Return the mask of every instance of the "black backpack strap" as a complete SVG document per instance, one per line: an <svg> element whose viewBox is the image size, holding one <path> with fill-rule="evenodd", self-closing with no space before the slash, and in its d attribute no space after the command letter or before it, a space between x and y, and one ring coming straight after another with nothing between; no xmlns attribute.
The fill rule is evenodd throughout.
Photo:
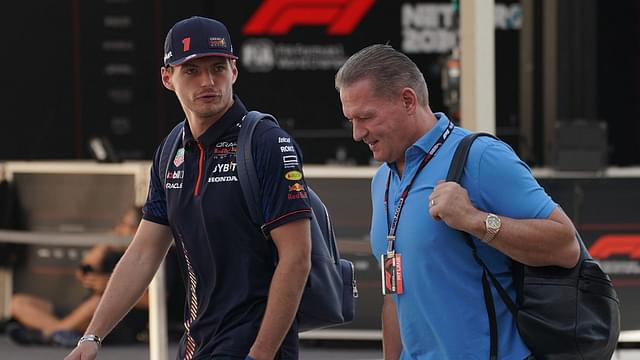
<svg viewBox="0 0 640 360"><path fill-rule="evenodd" d="M471 133L463 138L458 145L449 168L447 176L446 181L452 181L460 184L463 173L464 168L470 151L471 146L476 139L481 136L487 136L492 138L497 139L494 135L487 133Z"/></svg>
<svg viewBox="0 0 640 360"><path fill-rule="evenodd" d="M468 233L464 233L465 242L471 249L474 259L483 269L482 283L483 287L483 293L489 321L490 331L490 359L494 360L498 358L497 350L498 342L498 337L497 320L493 297L490 287L489 278L496 289L502 300L516 319L517 309L515 304L490 270L479 256L475 245L471 237ZM451 163L446 180L455 182L460 184L464 169L471 146L476 139L481 136L488 136L497 139L493 134L483 133L473 133L468 135L459 143Z"/></svg>
<svg viewBox="0 0 640 360"><path fill-rule="evenodd" d="M161 176L161 182L166 192L166 175L168 171L169 163L171 157L174 156L179 145L182 141L184 126L185 121L184 120L175 126L166 138L162 146L161 150L159 166L159 170L164 172L157 175Z"/></svg>
<svg viewBox="0 0 640 360"><path fill-rule="evenodd" d="M264 224L264 215L262 211L262 196L259 182L252 151L253 135L259 122L265 119L272 121L278 126L277 120L272 115L263 113L256 111L250 111L245 116L243 120L241 129L238 138L236 159L237 157L237 173L243 195L247 204L251 219L256 224L262 227Z"/></svg>
<svg viewBox="0 0 640 360"><path fill-rule="evenodd" d="M481 136L487 136L499 140L498 138L491 134L487 133L472 133L462 139L457 148L451 163L447 176L447 181L453 181L461 185L461 179L471 146L476 139ZM477 250L469 234L464 233L467 245L472 249L475 259L483 268L487 270L487 273L503 301L515 318L517 312L517 308L515 304L511 299L506 291L500 284L492 273L488 269L482 260L477 254Z"/></svg>

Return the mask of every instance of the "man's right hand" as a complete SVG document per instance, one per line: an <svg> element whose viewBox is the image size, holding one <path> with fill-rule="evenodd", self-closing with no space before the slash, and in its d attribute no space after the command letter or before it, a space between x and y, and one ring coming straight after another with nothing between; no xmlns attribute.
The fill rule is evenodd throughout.
<svg viewBox="0 0 640 360"><path fill-rule="evenodd" d="M63 360L92 360L96 359L99 348L98 343L91 341L85 341L80 344L68 355Z"/></svg>

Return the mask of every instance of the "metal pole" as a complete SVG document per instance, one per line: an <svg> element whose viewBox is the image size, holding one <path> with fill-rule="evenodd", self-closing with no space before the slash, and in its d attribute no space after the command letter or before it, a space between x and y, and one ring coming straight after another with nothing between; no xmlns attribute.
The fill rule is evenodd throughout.
<svg viewBox="0 0 640 360"><path fill-rule="evenodd" d="M519 135L519 156L526 161L531 161L535 158L534 153L534 140L535 138L533 130L534 116L534 72L535 68L534 61L534 0L521 0L522 12L522 26L520 32L520 44L519 49L520 57L519 72L520 76L519 95L520 106L519 113L520 120Z"/></svg>
<svg viewBox="0 0 640 360"><path fill-rule="evenodd" d="M543 5L543 97L544 144L543 153L544 164L548 165L553 163L553 151L555 144L555 137L554 133L557 116L557 75L558 77L557 68L558 64L557 51L557 27L558 5L557 0L544 0Z"/></svg>

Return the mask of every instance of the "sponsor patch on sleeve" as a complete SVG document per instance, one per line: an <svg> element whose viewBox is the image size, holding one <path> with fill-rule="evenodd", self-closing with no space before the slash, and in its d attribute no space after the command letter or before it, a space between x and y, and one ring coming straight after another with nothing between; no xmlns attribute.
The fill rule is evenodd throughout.
<svg viewBox="0 0 640 360"><path fill-rule="evenodd" d="M296 154L291 154L293 155L283 155L282 158L283 165L285 169L297 168L299 165L298 158Z"/></svg>
<svg viewBox="0 0 640 360"><path fill-rule="evenodd" d="M296 170L291 170L293 171L289 171L284 174L284 178L287 180L294 181L301 180L303 176L301 172Z"/></svg>
<svg viewBox="0 0 640 360"><path fill-rule="evenodd" d="M288 200L306 199L308 196L304 185L296 182L288 187L288 197L287 195Z"/></svg>

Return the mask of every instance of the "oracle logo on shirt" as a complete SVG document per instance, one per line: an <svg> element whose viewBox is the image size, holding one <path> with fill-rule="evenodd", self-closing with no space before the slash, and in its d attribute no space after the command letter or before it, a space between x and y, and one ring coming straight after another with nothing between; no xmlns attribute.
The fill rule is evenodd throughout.
<svg viewBox="0 0 640 360"><path fill-rule="evenodd" d="M237 152L237 143L235 142L220 142L215 145L215 146L213 150L214 157L219 158L229 155L234 154Z"/></svg>

